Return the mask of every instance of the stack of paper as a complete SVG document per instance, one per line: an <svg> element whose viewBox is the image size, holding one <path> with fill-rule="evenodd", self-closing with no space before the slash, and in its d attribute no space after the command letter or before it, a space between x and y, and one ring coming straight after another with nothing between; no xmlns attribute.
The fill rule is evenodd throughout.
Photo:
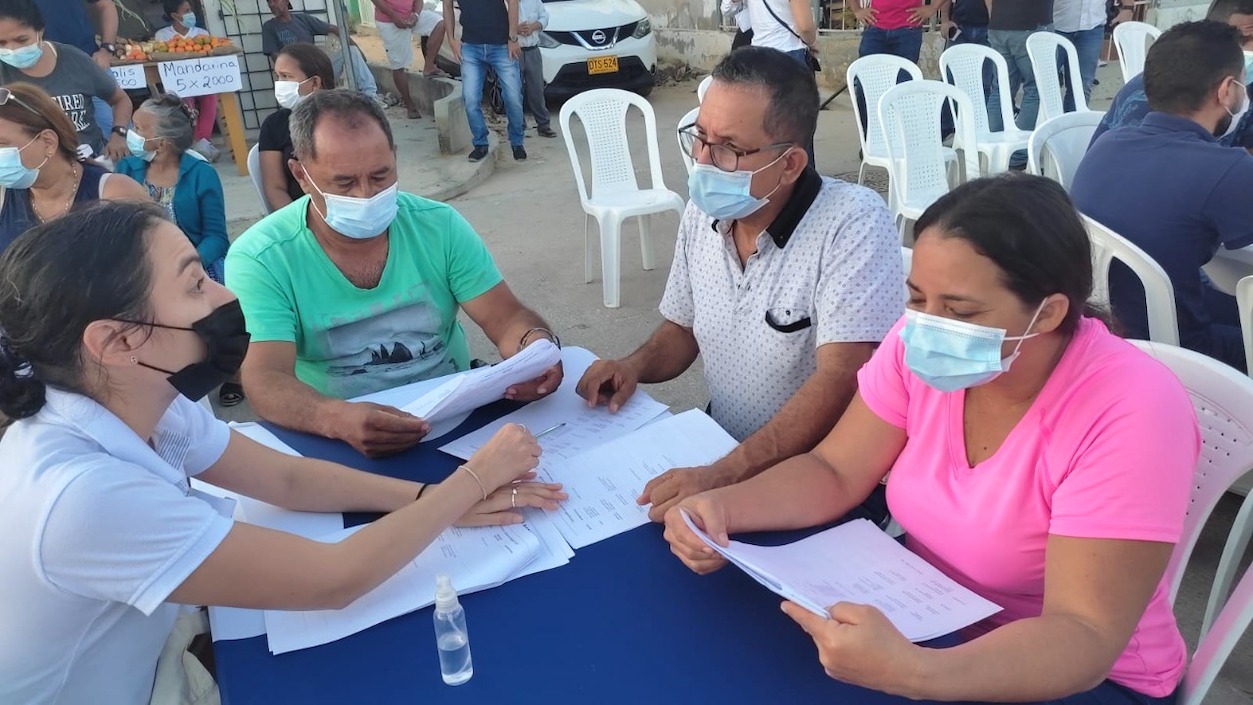
<svg viewBox="0 0 1253 705"><path fill-rule="evenodd" d="M648 481L673 468L707 465L723 457L738 443L710 418L699 410L691 410L655 422L588 451L542 468L541 479L562 484L569 497L551 516L570 545L577 549L646 524L648 507L637 505L636 500Z"/></svg>
<svg viewBox="0 0 1253 705"><path fill-rule="evenodd" d="M506 391L512 386L534 381L562 360L560 350L550 340L540 340L522 349L513 356L495 365L479 368L456 376L402 408L407 412L431 422L468 412L504 398Z"/></svg>
<svg viewBox="0 0 1253 705"><path fill-rule="evenodd" d="M762 547L731 540L724 549L695 526L685 512L684 519L697 536L724 557L773 592L821 616L829 617L827 608L842 601L876 606L910 641L919 642L950 634L999 612L1002 608L966 589L864 519L855 520L784 546Z"/></svg>
<svg viewBox="0 0 1253 705"><path fill-rule="evenodd" d="M314 611L265 611L265 620L270 652L278 654L328 643L351 635L387 620L434 604L436 574L449 574L458 593L465 594L496 586L526 573L528 568L545 550L539 538L525 526L515 526L448 529L420 554L387 580L343 609ZM363 527L353 527L323 539L328 543L341 541Z"/></svg>

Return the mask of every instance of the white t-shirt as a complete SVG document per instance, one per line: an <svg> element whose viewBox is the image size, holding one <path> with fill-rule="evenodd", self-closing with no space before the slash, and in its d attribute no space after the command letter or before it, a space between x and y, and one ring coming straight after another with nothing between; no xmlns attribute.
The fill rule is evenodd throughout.
<svg viewBox="0 0 1253 705"><path fill-rule="evenodd" d="M149 701L158 657L180 609L166 599L220 544L233 525L204 501L190 495L189 479L219 460L229 441L229 429L201 406L180 396L160 420L150 447L109 411L85 396L48 389L46 406L34 417L14 423L0 441L0 637L0 703L46 704L141 705Z"/></svg>
<svg viewBox="0 0 1253 705"><path fill-rule="evenodd" d="M749 24L753 30L752 45L777 49L781 51L792 51L805 48L805 44L790 30L796 30L796 22L788 0L747 0L747 10L749 14ZM766 8L767 4L780 19L776 20ZM788 27L784 27L779 20L786 23Z"/></svg>
<svg viewBox="0 0 1253 705"><path fill-rule="evenodd" d="M193 27L186 35L179 35L172 26L167 26L156 31L154 35L154 40L167 42L179 36L190 38L194 38L200 36L211 36L209 32L205 29L200 27Z"/></svg>
<svg viewBox="0 0 1253 705"><path fill-rule="evenodd" d="M1054 30L1058 32L1075 32L1089 30L1099 26L1103 27L1107 20L1105 4L1104 0L1054 0Z"/></svg>
<svg viewBox="0 0 1253 705"><path fill-rule="evenodd" d="M882 198L872 191L806 170L776 220L757 239L757 250L742 268L730 234L731 221L717 222L691 202L682 216L669 277L659 308L664 318L692 330L699 347L711 403L711 417L740 442L769 422L817 369L817 348L830 343L880 342L904 312L905 288L899 236Z"/></svg>

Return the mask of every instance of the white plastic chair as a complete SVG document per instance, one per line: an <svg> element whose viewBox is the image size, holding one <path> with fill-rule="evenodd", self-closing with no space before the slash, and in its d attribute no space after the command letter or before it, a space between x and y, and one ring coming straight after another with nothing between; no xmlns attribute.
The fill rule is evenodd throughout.
<svg viewBox="0 0 1253 705"><path fill-rule="evenodd" d="M1072 42L1063 36L1050 31L1040 31L1028 36L1026 46L1035 78L1040 100L1039 123L1064 114L1065 97L1058 62L1058 51L1064 52L1066 59L1066 71L1069 92L1074 97L1075 113L1088 110L1079 64L1077 51Z"/></svg>
<svg viewBox="0 0 1253 705"><path fill-rule="evenodd" d="M1058 182L1069 192L1075 173L1086 152L1092 137L1104 116L1103 112L1085 110L1063 114L1045 121L1034 130L1028 142L1028 158L1027 173L1044 176Z"/></svg>
<svg viewBox="0 0 1253 705"><path fill-rule="evenodd" d="M713 81L713 76L711 74L700 81L697 88L697 92L698 104L702 103L705 96L709 88Z"/></svg>
<svg viewBox="0 0 1253 705"><path fill-rule="evenodd" d="M883 94L898 83L899 74L904 71L911 80L923 80L922 70L913 61L888 54L874 54L859 58L850 64L846 72L846 83L850 92L855 90L854 86L859 85L864 97L868 115L862 116L859 101L853 98L854 123L858 133L862 155L862 160L858 175L858 184L863 184L866 166L875 166L890 171L890 163L883 130L879 117L877 107ZM860 128L863 123L867 126L865 132Z"/></svg>
<svg viewBox="0 0 1253 705"><path fill-rule="evenodd" d="M912 249L902 246L901 251L905 277L909 277L912 267Z"/></svg>
<svg viewBox="0 0 1253 705"><path fill-rule="evenodd" d="M949 172L957 163L947 160L940 130L940 118L945 104L951 102L957 107L954 112L955 142L962 140L967 144L973 141L974 127L970 101L962 91L939 81L911 80L889 88L879 100L877 109L880 124L884 130L895 213L903 244L907 239L910 227L935 200L949 191L952 185L962 178ZM964 152L967 175L978 172L978 158L976 152Z"/></svg>
<svg viewBox="0 0 1253 705"><path fill-rule="evenodd" d="M1234 368L1207 356L1171 345L1142 341L1131 342L1170 368L1187 390L1193 403L1201 433L1202 449L1194 475L1182 535L1172 554L1166 573L1169 579L1169 599L1173 605L1178 594L1186 566L1207 521L1221 497L1243 476L1253 470L1253 380L1239 374ZM1253 572L1247 572L1221 612L1217 609L1226 597L1253 529L1253 498L1246 498L1235 520L1218 566L1201 632L1200 642L1191 666L1185 676L1179 705L1199 705L1225 660L1253 617Z"/></svg>
<svg viewBox="0 0 1253 705"><path fill-rule="evenodd" d="M1246 366L1250 376L1253 376L1253 275L1240 278L1236 288L1236 296L1241 324L1243 342L1246 359Z"/></svg>
<svg viewBox="0 0 1253 705"><path fill-rule="evenodd" d="M1178 705L1202 705L1217 676L1243 634L1248 630L1253 619L1253 568L1247 570L1208 633L1200 641L1191 663L1184 677Z"/></svg>
<svg viewBox="0 0 1253 705"><path fill-rule="evenodd" d="M991 175L1007 171L1013 152L1026 149L1031 130L1018 130L1013 117L1013 101L1009 89L1008 68L1004 58L991 48L976 44L963 44L950 47L941 54L939 62L942 79L966 93L972 110L976 134L975 147L987 162L982 175ZM991 132L987 105L984 95L984 67L991 60L997 76L996 87L998 91L1003 130ZM971 148L969 144L962 142L955 135L953 147L964 150Z"/></svg>
<svg viewBox="0 0 1253 705"><path fill-rule="evenodd" d="M272 213L272 209L269 205L265 194L259 158L259 145L254 145L248 153L246 164L249 174L251 180L257 193L264 214Z"/></svg>
<svg viewBox="0 0 1253 705"><path fill-rule="evenodd" d="M559 119L585 215L585 282L592 282L593 266L589 218L596 218L600 232L601 259L605 307L616 308L620 305L619 289L621 230L624 219L637 216L640 230L643 269L654 269L653 242L649 220L651 214L672 210L681 214L686 204L680 195L665 188L659 154L655 113L647 100L633 93L617 89L594 89L577 95L562 106ZM637 181L628 140L626 119L628 111L634 105L644 117L652 188L641 189ZM584 128L590 157L591 189L585 181L581 161L570 126L571 118L577 115Z"/></svg>
<svg viewBox="0 0 1253 705"><path fill-rule="evenodd" d="M1129 21L1118 24L1113 30L1112 39L1119 55L1119 61L1124 83L1129 82L1131 78L1143 72L1149 41L1158 39L1162 31L1147 23L1135 21Z"/></svg>
<svg viewBox="0 0 1253 705"><path fill-rule="evenodd" d="M1085 215L1083 217L1092 247L1094 285L1092 299L1104 305L1109 303L1108 275L1112 261L1117 259L1128 267L1138 276L1146 293L1149 336L1152 341L1179 346L1178 320L1172 285L1168 276L1162 267L1139 247L1095 220Z"/></svg>
<svg viewBox="0 0 1253 705"><path fill-rule="evenodd" d="M684 146L683 138L677 131L690 125L694 124L699 113L699 105L685 114L679 121L677 125L676 135L679 146L679 152L687 172L690 175L693 169L694 161Z"/></svg>

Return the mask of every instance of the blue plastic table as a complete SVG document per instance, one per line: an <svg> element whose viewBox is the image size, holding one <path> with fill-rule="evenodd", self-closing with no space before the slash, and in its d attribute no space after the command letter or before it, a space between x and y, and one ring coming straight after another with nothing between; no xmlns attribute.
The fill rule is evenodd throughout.
<svg viewBox="0 0 1253 705"><path fill-rule="evenodd" d="M566 705L753 703L893 704L909 702L833 681L824 674L811 639L779 609L780 599L732 567L703 578L692 573L670 554L659 526L651 524L579 550L568 565L461 598L467 614L475 674L469 682L456 688L444 685L440 677L430 608L399 617L337 642L278 656L269 654L265 637L215 643L217 674L224 705L259 705L341 703L380 705L457 703ZM438 481L460 462L436 448L518 407L502 401L476 412L454 432L396 457L370 461L343 443L270 428L303 455L331 460L372 472L422 481ZM350 526L368 520L370 516L348 514L345 519Z"/></svg>

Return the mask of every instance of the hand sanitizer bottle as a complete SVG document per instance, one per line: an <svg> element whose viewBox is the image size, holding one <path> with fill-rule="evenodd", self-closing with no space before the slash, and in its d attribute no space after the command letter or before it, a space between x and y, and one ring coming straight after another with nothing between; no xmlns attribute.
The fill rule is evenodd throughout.
<svg viewBox="0 0 1253 705"><path fill-rule="evenodd" d="M437 576L434 616L434 626L442 676L445 683L449 685L459 685L468 681L473 675L473 669L464 610L460 605L449 576L441 574Z"/></svg>

